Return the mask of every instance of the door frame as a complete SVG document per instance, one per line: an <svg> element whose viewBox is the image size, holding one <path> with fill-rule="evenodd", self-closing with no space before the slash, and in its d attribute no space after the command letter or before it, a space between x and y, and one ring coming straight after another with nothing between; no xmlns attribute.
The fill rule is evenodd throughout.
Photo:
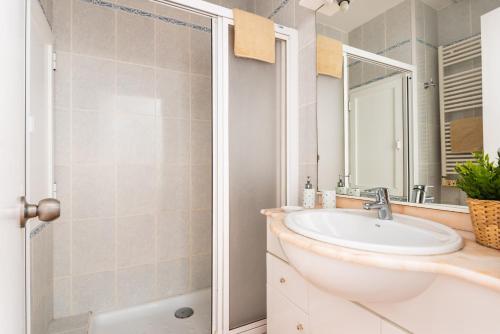
<svg viewBox="0 0 500 334"><path fill-rule="evenodd" d="M53 85L54 81L53 64L53 39L52 32L44 14L40 2L35 0L26 0L26 82L25 137L25 196L29 203L34 201L29 196L31 191L30 158L30 154L32 149L31 145L30 134L33 126L38 126L32 116L31 111L31 55L31 37L32 24L35 23L37 29L43 30L43 34L51 35L52 44L48 45L46 50L47 54L47 58L46 69L48 74L47 125L47 133L49 134L48 145L48 157L49 165L46 185L49 190L45 196L47 198L55 197L54 186L54 134ZM49 223L44 223L36 219L32 219L25 227L25 273L26 295L25 307L26 311L26 333L31 334L31 238L44 228Z"/></svg>
<svg viewBox="0 0 500 334"><path fill-rule="evenodd" d="M404 105L405 95L404 88L406 81L406 74L400 72L398 76L390 76L386 78L372 82L350 90L349 97L351 103L349 113L350 120L354 117L356 120L358 115L353 113L355 110L356 103L353 103L353 96L358 95L362 95L368 91L381 87L395 87L400 94L399 98L401 99L399 108L401 108L395 117L402 118L394 124L401 124L401 132L398 139L406 144L407 140L405 125L405 110ZM396 178L401 178L402 184L398 187L394 188L387 186L392 196L394 189L402 192L399 194L393 194L402 197L406 195L407 185L406 175L405 171L406 165L407 149L405 144L404 145L397 150L402 150L401 165L396 167ZM350 126L350 138L351 142L350 153L355 152L357 153L357 148L358 144L352 135L357 135L351 132L353 131L357 131L355 125L353 128L351 123ZM360 186L357 177L354 186L362 191L379 185L375 185L364 187ZM356 167L354 169L350 161L351 168L350 174L351 186L353 184ZM400 170L401 175L397 174Z"/></svg>
<svg viewBox="0 0 500 334"><path fill-rule="evenodd" d="M344 74L343 78L344 132L344 168L345 184L349 184L350 172L350 155L349 150L350 146L349 119L349 59L355 59L382 66L402 72L406 74L406 85L403 85L404 97L403 105L404 117L403 121L406 127L404 135L406 140L405 147L407 154L404 165L405 189L408 195L411 193L410 188L414 181L418 179L418 168L414 168L416 160L418 162L418 131L413 129L415 124L418 124L418 115L417 100L413 97L417 96L417 73L416 66L347 45L343 45L343 70Z"/></svg>

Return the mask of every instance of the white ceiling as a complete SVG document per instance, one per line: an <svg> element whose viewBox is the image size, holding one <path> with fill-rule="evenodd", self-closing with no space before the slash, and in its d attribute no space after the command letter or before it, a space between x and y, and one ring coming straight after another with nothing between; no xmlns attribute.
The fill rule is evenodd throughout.
<svg viewBox="0 0 500 334"><path fill-rule="evenodd" d="M404 1L405 0L351 0L350 9L346 12L338 12L332 16L327 16L318 14L318 22L328 25L345 32L348 32L360 26L393 7ZM421 0L437 10L443 9L457 0Z"/></svg>

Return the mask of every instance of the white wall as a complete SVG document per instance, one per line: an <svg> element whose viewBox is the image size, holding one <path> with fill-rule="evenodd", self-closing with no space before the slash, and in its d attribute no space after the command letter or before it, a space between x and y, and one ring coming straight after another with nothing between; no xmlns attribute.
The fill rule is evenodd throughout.
<svg viewBox="0 0 500 334"><path fill-rule="evenodd" d="M499 40L500 32L500 7L480 17L481 23L483 56L482 61L483 67L483 122L484 150L495 158L497 150L500 150L500 93L500 80L499 76L500 72L500 64L497 59L500 59L500 44Z"/></svg>

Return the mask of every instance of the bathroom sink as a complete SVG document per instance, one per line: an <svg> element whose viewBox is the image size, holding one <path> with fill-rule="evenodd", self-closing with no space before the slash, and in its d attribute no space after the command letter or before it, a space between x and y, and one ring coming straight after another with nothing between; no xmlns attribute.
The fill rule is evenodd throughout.
<svg viewBox="0 0 500 334"><path fill-rule="evenodd" d="M431 221L404 215L394 214L392 220L379 220L374 213L362 210L337 209L335 210L316 210L296 212L288 215L285 221L286 226L293 231L306 237L336 245L367 251L405 255L435 255L453 252L462 248L463 244L462 238L451 228Z"/></svg>
<svg viewBox="0 0 500 334"><path fill-rule="evenodd" d="M323 290L348 300L366 303L391 303L404 301L419 295L431 285L437 274L429 271L417 271L406 268L407 263L414 263L424 255L430 256L458 251L463 245L462 238L453 230L443 225L430 221L397 214L394 214L394 220L384 221L377 219L376 213L362 210L333 209L331 210L313 210L290 213L285 218L285 225L290 230L303 237L287 238L280 234L280 242L289 262L300 274L313 284ZM323 243L309 243L304 237L317 240ZM328 248L330 245L341 246Z"/></svg>

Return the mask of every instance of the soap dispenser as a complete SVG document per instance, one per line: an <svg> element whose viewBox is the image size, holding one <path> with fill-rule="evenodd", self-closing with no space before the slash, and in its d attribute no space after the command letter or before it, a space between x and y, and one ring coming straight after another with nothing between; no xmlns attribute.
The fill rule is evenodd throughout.
<svg viewBox="0 0 500 334"><path fill-rule="evenodd" d="M306 208L310 209L315 207L315 202L316 192L312 185L310 176L307 176L307 181L304 188L303 199L303 207Z"/></svg>
<svg viewBox="0 0 500 334"><path fill-rule="evenodd" d="M337 194L346 195L347 193L347 188L343 180L342 179L342 175L339 175L339 181L338 181L336 190Z"/></svg>

